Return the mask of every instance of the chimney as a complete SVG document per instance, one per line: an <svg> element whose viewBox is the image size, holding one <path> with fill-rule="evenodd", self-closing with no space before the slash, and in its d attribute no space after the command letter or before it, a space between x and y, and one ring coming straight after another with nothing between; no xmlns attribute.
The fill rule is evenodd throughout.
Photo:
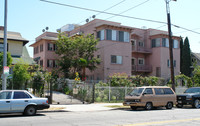
<svg viewBox="0 0 200 126"><path fill-rule="evenodd" d="M4 26L0 26L0 30L4 31L2 30L4 30Z"/></svg>

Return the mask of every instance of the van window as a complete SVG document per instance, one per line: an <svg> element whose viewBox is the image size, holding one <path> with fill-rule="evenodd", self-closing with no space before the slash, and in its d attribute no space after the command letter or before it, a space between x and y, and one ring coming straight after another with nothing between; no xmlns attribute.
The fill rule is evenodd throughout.
<svg viewBox="0 0 200 126"><path fill-rule="evenodd" d="M158 95L164 95L164 90L161 88L155 88L154 91L155 89L155 94Z"/></svg>
<svg viewBox="0 0 200 126"><path fill-rule="evenodd" d="M172 90L169 88L164 88L164 93L167 94L174 94Z"/></svg>
<svg viewBox="0 0 200 126"><path fill-rule="evenodd" d="M146 88L144 92L146 94L153 94L152 88Z"/></svg>

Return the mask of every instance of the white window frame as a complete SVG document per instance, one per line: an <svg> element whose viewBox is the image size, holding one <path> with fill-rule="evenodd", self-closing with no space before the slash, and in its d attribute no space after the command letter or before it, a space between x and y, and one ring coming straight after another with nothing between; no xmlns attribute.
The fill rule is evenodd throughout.
<svg viewBox="0 0 200 126"><path fill-rule="evenodd" d="M130 42L130 37L129 32L124 32L124 42Z"/></svg>
<svg viewBox="0 0 200 126"><path fill-rule="evenodd" d="M123 59L122 56L112 55L111 56L111 64L122 64L123 60L122 62ZM113 63L112 60L112 56L115 56L116 58L116 63Z"/></svg>
<svg viewBox="0 0 200 126"><path fill-rule="evenodd" d="M105 34L104 30L101 30L100 33L100 40L104 40L105 36L104 34Z"/></svg>
<svg viewBox="0 0 200 126"><path fill-rule="evenodd" d="M139 65L145 65L145 61L144 58L138 58L138 64ZM139 60L140 61L141 60L143 60L143 64L140 64Z"/></svg>

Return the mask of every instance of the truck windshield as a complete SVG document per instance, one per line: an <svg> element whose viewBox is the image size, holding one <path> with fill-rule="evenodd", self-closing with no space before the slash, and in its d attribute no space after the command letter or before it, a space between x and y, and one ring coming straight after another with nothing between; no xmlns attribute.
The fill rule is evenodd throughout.
<svg viewBox="0 0 200 126"><path fill-rule="evenodd" d="M138 96L143 92L144 88L137 88L133 89L133 91L128 95L134 96L132 95Z"/></svg>
<svg viewBox="0 0 200 126"><path fill-rule="evenodd" d="M200 88L190 88L188 89L183 93L200 93Z"/></svg>

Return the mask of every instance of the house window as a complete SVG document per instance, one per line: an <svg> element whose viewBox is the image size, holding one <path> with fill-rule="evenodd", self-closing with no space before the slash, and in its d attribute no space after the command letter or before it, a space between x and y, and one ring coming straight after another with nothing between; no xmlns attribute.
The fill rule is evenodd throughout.
<svg viewBox="0 0 200 126"><path fill-rule="evenodd" d="M0 43L0 52L3 52L4 48L4 44L2 43Z"/></svg>
<svg viewBox="0 0 200 126"><path fill-rule="evenodd" d="M132 46L135 46L135 41L133 40L131 40Z"/></svg>
<svg viewBox="0 0 200 126"><path fill-rule="evenodd" d="M43 60L40 60L40 66L43 67Z"/></svg>
<svg viewBox="0 0 200 126"><path fill-rule="evenodd" d="M160 40L162 39L159 38L155 38L157 39L152 39L151 44L152 42L152 48L156 47L160 47Z"/></svg>
<svg viewBox="0 0 200 126"><path fill-rule="evenodd" d="M144 59L142 58L138 58L138 65L144 65Z"/></svg>
<svg viewBox="0 0 200 126"><path fill-rule="evenodd" d="M53 60L47 60L47 67L51 67L52 69L53 65Z"/></svg>
<svg viewBox="0 0 200 126"><path fill-rule="evenodd" d="M98 31L97 34L97 38L101 39L99 40L104 40L104 30L100 30L102 31Z"/></svg>
<svg viewBox="0 0 200 126"><path fill-rule="evenodd" d="M162 47L169 47L169 39L167 38L162 38Z"/></svg>
<svg viewBox="0 0 200 126"><path fill-rule="evenodd" d="M116 30L112 30L112 40L115 41L117 40L117 31Z"/></svg>
<svg viewBox="0 0 200 126"><path fill-rule="evenodd" d="M135 58L132 58L132 65L135 65Z"/></svg>
<svg viewBox="0 0 200 126"><path fill-rule="evenodd" d="M156 67L156 77L161 77L161 68L160 67Z"/></svg>
<svg viewBox="0 0 200 126"><path fill-rule="evenodd" d="M144 47L144 42L139 42L139 46L142 47Z"/></svg>
<svg viewBox="0 0 200 126"><path fill-rule="evenodd" d="M124 32L124 42L129 42L130 37L129 39L129 33L128 32Z"/></svg>
<svg viewBox="0 0 200 126"><path fill-rule="evenodd" d="M122 56L111 55L111 63L114 64L122 64Z"/></svg>
<svg viewBox="0 0 200 126"><path fill-rule="evenodd" d="M173 40L173 48L179 48L179 45L178 47L179 43L178 40Z"/></svg>
<svg viewBox="0 0 200 126"><path fill-rule="evenodd" d="M44 51L43 50L43 44L41 44L40 47L40 52Z"/></svg>
<svg viewBox="0 0 200 126"><path fill-rule="evenodd" d="M124 32L123 31L119 31L119 41L123 42L124 40Z"/></svg>
<svg viewBox="0 0 200 126"><path fill-rule="evenodd" d="M38 46L34 48L34 54L37 54L39 51L39 47Z"/></svg>
<svg viewBox="0 0 200 126"><path fill-rule="evenodd" d="M55 46L51 43L48 43L48 49L49 51L53 51L53 46Z"/></svg>
<svg viewBox="0 0 200 126"><path fill-rule="evenodd" d="M170 60L168 58L167 62L167 66L170 67ZM173 61L173 66L176 67L176 60Z"/></svg>
<svg viewBox="0 0 200 126"><path fill-rule="evenodd" d="M112 40L112 30L108 29L106 31L106 39L108 40Z"/></svg>

